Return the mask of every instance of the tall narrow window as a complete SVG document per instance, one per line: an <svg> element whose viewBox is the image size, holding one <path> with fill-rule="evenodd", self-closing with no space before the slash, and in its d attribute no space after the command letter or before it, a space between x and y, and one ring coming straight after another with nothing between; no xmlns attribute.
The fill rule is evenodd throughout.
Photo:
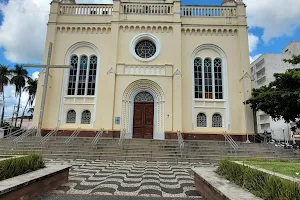
<svg viewBox="0 0 300 200"><path fill-rule="evenodd" d="M214 114L212 117L212 127L222 127L222 116L219 114Z"/></svg>
<svg viewBox="0 0 300 200"><path fill-rule="evenodd" d="M86 78L88 62L88 57L84 55L82 57L81 55L80 62L79 77L78 82L78 86L77 95L85 95Z"/></svg>
<svg viewBox="0 0 300 200"><path fill-rule="evenodd" d="M207 58L204 61L204 73L205 89L205 99L213 99L213 88L212 71L212 63L211 59Z"/></svg>
<svg viewBox="0 0 300 200"><path fill-rule="evenodd" d="M67 114L66 124L67 123L76 123L76 114L75 110L69 110Z"/></svg>
<svg viewBox="0 0 300 200"><path fill-rule="evenodd" d="M200 58L196 58L194 61L194 80L195 94L195 98L203 98L203 85L202 80L203 82L202 77L202 59Z"/></svg>
<svg viewBox="0 0 300 200"><path fill-rule="evenodd" d="M214 60L214 73L215 89L215 99L223 99L223 94L222 77L222 63L221 59L218 58Z"/></svg>
<svg viewBox="0 0 300 200"><path fill-rule="evenodd" d="M207 119L205 114L203 113L199 113L197 116L197 127L207 127Z"/></svg>
<svg viewBox="0 0 300 200"><path fill-rule="evenodd" d="M97 70L97 56L91 56L90 59L89 77L88 80L88 88L87 95L95 95L96 76Z"/></svg>
<svg viewBox="0 0 300 200"><path fill-rule="evenodd" d="M91 118L91 112L88 110L86 110L82 112L81 120L81 124L90 124Z"/></svg>
<svg viewBox="0 0 300 200"><path fill-rule="evenodd" d="M78 62L78 56L74 55L71 58L70 65L71 63L72 68L70 70L69 77L68 90L67 94L70 95L75 95L76 81L77 72Z"/></svg>

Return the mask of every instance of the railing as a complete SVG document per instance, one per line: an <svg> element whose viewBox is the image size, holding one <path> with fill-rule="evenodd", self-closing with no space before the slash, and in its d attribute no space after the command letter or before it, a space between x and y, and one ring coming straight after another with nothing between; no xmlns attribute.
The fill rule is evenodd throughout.
<svg viewBox="0 0 300 200"><path fill-rule="evenodd" d="M13 140L14 143L18 143L23 141L24 139L30 135L32 135L36 133L37 129L36 127L33 127L29 129L24 133Z"/></svg>
<svg viewBox="0 0 300 200"><path fill-rule="evenodd" d="M181 158L183 156L184 150L184 142L181 131L178 130L177 133L178 141L181 154Z"/></svg>
<svg viewBox="0 0 300 200"><path fill-rule="evenodd" d="M125 140L126 134L127 133L126 129L123 129L120 134L120 138L118 144L120 147L123 145L123 141Z"/></svg>
<svg viewBox="0 0 300 200"><path fill-rule="evenodd" d="M234 7L210 7L192 6L181 6L180 11L181 16L200 17L236 17L236 8Z"/></svg>
<svg viewBox="0 0 300 200"><path fill-rule="evenodd" d="M223 133L225 134L223 134L225 138L225 144L227 140L227 142L228 142L235 151L239 148L239 146L233 139L230 135L225 132Z"/></svg>
<svg viewBox="0 0 300 200"><path fill-rule="evenodd" d="M43 144L42 145L46 143L50 138L52 136L58 132L59 128L59 126L58 126L53 130L51 131L39 141L39 144Z"/></svg>
<svg viewBox="0 0 300 200"><path fill-rule="evenodd" d="M78 5L61 5L60 8L60 14L63 15L112 15L113 7L113 5L82 5L76 4Z"/></svg>
<svg viewBox="0 0 300 200"><path fill-rule="evenodd" d="M72 142L71 141L75 139L75 137L77 137L81 130L81 127L78 127L71 135L70 137L66 139L64 143L67 145L68 145Z"/></svg>
<svg viewBox="0 0 300 200"><path fill-rule="evenodd" d="M19 134L22 134L28 130L26 129L19 129L11 133L6 135L7 136L2 137L5 139L10 139L10 138Z"/></svg>
<svg viewBox="0 0 300 200"><path fill-rule="evenodd" d="M150 14L154 15L161 14L172 14L173 12L173 5L171 4L146 4L142 3L138 4L130 3L122 3L121 6L124 14Z"/></svg>
<svg viewBox="0 0 300 200"><path fill-rule="evenodd" d="M94 138L92 142L92 145L95 146L97 145L104 131L104 129L103 128L99 130Z"/></svg>

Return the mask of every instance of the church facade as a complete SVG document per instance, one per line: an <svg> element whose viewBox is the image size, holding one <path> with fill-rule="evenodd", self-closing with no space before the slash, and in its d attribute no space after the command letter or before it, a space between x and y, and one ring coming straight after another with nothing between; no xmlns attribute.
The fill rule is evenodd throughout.
<svg viewBox="0 0 300 200"><path fill-rule="evenodd" d="M42 125L43 134L59 126L60 135L69 135L80 126L80 136L94 136L99 129L103 128L105 137L119 137L120 133L126 134L126 138L169 139L177 137L177 131L182 131L184 139L223 139L224 131L240 140L244 140L246 135L254 133L252 111L242 103L251 94L251 85L248 43L248 32L246 20L246 7L242 0L224 0L221 6L182 5L180 0L114 0L112 5L86 4L76 4L75 0L52 0L45 49L45 64L47 57L49 42L53 43L51 65L71 65L72 69L50 69L49 79ZM44 74L40 73L34 116L34 125L38 124L43 88Z"/></svg>

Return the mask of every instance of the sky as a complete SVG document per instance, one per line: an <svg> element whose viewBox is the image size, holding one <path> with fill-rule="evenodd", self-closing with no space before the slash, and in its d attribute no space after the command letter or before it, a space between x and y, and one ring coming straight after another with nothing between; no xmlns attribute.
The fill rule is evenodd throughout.
<svg viewBox="0 0 300 200"><path fill-rule="evenodd" d="M6 65L12 68L17 63L23 64L28 63L38 64L42 61L46 32L46 24L48 19L50 4L51 0L0 0L0 64ZM269 53L281 53L284 47L293 41L300 41L300 0L243 0L247 7L247 12L249 31L249 42L250 60L253 61L262 54ZM13 86L8 86L5 90L5 100L6 106L5 116L8 117L12 115L14 104L18 103L15 97L15 91ZM182 0L182 4L203 5L220 5L223 0ZM79 3L112 3L112 0L75 0ZM28 69L30 76L36 78L38 77L39 69ZM21 99L21 103L23 108L28 98L28 94L24 92Z"/></svg>

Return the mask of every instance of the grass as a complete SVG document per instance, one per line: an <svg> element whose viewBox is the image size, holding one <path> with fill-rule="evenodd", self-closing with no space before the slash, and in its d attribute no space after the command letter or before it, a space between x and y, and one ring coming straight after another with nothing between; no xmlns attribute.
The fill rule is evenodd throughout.
<svg viewBox="0 0 300 200"><path fill-rule="evenodd" d="M263 161L242 161L243 163L257 167L265 169L271 171L289 176L300 179L300 163L298 162L283 162L269 161L265 161L261 160Z"/></svg>
<svg viewBox="0 0 300 200"><path fill-rule="evenodd" d="M247 190L259 197L266 200L300 200L300 184L298 183L283 179L279 177L242 165L240 165L229 160L222 160L218 169L217 168L217 173L225 178ZM277 162L272 161L273 164Z"/></svg>
<svg viewBox="0 0 300 200"><path fill-rule="evenodd" d="M41 155L35 154L30 154L32 155L27 155L25 156L8 159L0 161L0 181L7 179L37 170L45 167L45 164L43 160Z"/></svg>

